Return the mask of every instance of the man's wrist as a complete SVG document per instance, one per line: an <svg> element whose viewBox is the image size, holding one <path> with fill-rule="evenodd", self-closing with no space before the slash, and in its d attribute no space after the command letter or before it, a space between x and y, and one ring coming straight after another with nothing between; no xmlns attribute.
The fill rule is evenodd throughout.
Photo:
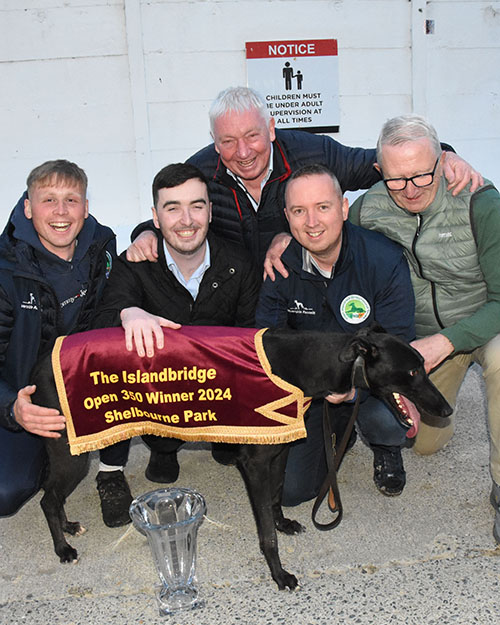
<svg viewBox="0 0 500 625"><path fill-rule="evenodd" d="M14 409L15 401L12 403L6 416L7 424L7 430L18 432L23 430L22 426L18 422L15 415Z"/></svg>
<svg viewBox="0 0 500 625"><path fill-rule="evenodd" d="M452 342L446 335L442 333L438 333L438 335L436 336L442 337L442 342L443 348L448 350L448 355L454 352L455 350L454 346Z"/></svg>

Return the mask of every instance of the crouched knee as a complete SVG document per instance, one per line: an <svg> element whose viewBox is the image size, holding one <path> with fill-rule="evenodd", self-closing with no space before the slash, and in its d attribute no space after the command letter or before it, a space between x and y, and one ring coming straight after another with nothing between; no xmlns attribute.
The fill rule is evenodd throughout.
<svg viewBox="0 0 500 625"><path fill-rule="evenodd" d="M445 447L446 445L451 439L454 433L454 424L452 423L443 428L433 427L421 422L416 438L414 447L413 448L415 452L421 455L430 455Z"/></svg>

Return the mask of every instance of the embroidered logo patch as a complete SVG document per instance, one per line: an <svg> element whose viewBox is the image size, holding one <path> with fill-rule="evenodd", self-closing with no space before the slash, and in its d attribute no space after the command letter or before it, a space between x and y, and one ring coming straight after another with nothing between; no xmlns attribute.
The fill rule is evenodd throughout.
<svg viewBox="0 0 500 625"><path fill-rule="evenodd" d="M316 313L314 309L307 307L301 302L297 300L294 300L294 305L290 306L287 310L288 313L296 314L300 314L315 315Z"/></svg>
<svg viewBox="0 0 500 625"><path fill-rule="evenodd" d="M105 275L106 279L108 279L112 268L112 257L109 251L106 251L106 268Z"/></svg>
<svg viewBox="0 0 500 625"><path fill-rule="evenodd" d="M35 296L31 291L29 299L25 300L21 302L21 308L23 309L34 310L38 310L38 307L37 302Z"/></svg>
<svg viewBox="0 0 500 625"><path fill-rule="evenodd" d="M366 299L361 296L356 294L353 294L345 297L340 306L340 311L343 319L349 323L354 324L362 323L369 315L371 311L370 305Z"/></svg>

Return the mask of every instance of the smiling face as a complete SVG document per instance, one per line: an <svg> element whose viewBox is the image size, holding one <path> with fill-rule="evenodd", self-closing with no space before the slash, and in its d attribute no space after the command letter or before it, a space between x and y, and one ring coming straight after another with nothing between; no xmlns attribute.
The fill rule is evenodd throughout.
<svg viewBox="0 0 500 625"><path fill-rule="evenodd" d="M66 181L59 181L54 177L43 183L37 182L29 190L29 199L25 200L24 212L26 217L31 220L41 242L46 249L64 260L70 260L73 256L77 238L88 215L88 202L85 197L85 193L79 184Z"/></svg>
<svg viewBox="0 0 500 625"><path fill-rule="evenodd" d="M383 145L381 163L376 165L377 169L381 172L384 179L403 178L408 178L431 172L439 155L435 151L429 139L422 138L414 141L407 141L398 145ZM406 182L406 187L400 191L387 190L398 206L412 213L419 213L423 211L434 201L442 174L443 154L440 158L435 170L433 181L428 187L417 187L410 181Z"/></svg>
<svg viewBox="0 0 500 625"><path fill-rule="evenodd" d="M205 242L211 217L211 205L209 201L207 187L201 180L193 178L176 187L159 189L156 207L153 207L153 218L156 227L160 229L167 246L171 254L194 255L204 247Z"/></svg>
<svg viewBox="0 0 500 625"><path fill-rule="evenodd" d="M271 142L275 140L274 119L271 119L268 124L257 109L241 112L233 111L215 119L213 136L216 150L220 155L223 163L228 169L245 181L251 181L258 182L264 178L267 173L271 148Z"/></svg>
<svg viewBox="0 0 500 625"><path fill-rule="evenodd" d="M348 200L342 197L330 176L326 174L302 175L288 183L286 191L286 203L285 214L289 222L291 233L300 244L309 251L318 264L322 269L331 270L339 255L341 245L343 224L348 215Z"/></svg>

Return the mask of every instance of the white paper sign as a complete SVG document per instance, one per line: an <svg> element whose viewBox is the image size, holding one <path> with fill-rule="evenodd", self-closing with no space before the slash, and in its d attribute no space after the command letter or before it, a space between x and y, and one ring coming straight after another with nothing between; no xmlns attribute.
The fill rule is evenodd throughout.
<svg viewBox="0 0 500 625"><path fill-rule="evenodd" d="M271 116L275 119L276 127L281 129L296 128L319 132L338 132L340 119L338 91L338 55L337 40L333 39L316 40L246 42L247 83L264 97Z"/></svg>

